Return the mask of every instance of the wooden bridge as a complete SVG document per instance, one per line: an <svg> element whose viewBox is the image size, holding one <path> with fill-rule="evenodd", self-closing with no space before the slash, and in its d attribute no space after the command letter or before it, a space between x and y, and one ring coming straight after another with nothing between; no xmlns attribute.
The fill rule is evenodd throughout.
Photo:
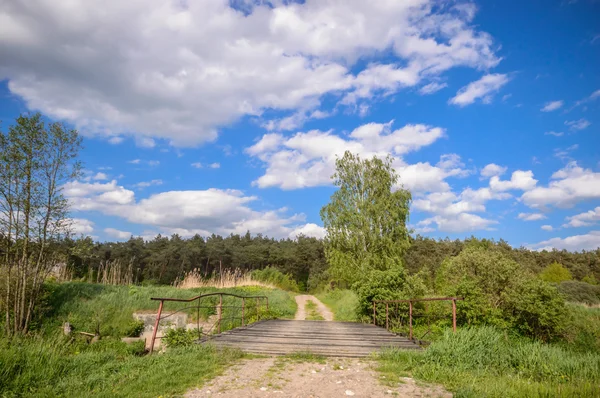
<svg viewBox="0 0 600 398"><path fill-rule="evenodd" d="M348 322L341 322L297 320L268 320L257 322L247 326L233 329L203 340L221 347L235 347L247 352L260 354L283 355L298 352L309 352L317 355L341 357L364 357L383 348L394 347L405 349L421 349L416 343L404 337L398 336L380 327L368 324Z"/></svg>
<svg viewBox="0 0 600 398"><path fill-rule="evenodd" d="M193 325L198 333L198 342L204 344L208 343L223 347L235 347L247 352L260 354L283 355L298 352L308 352L325 356L350 357L363 357L386 348L395 348L417 350L421 348L413 338L413 304L422 302L426 304L431 302L448 301L452 303L452 327L456 331L456 301L463 298L452 297L383 301L373 301L373 324L346 322L272 319L264 320L269 310L268 298L264 296L242 296L220 292L213 292L188 299L168 298L151 298L160 302L150 347L152 352L161 320L166 319L178 312L189 311L196 314L197 325ZM408 319L399 325L407 324L409 329L408 338L390 332L390 317L399 312L399 306L408 304ZM216 321L209 329L200 324L201 310L216 315ZM185 305L195 303L190 306L176 308L174 312L166 315L162 314L164 302L173 302ZM240 301L240 305L235 305L234 300ZM385 327L376 326L380 324Z"/></svg>

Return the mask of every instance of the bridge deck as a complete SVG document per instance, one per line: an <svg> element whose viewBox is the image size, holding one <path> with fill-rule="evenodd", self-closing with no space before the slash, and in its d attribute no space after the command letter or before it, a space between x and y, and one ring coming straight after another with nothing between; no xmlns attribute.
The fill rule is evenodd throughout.
<svg viewBox="0 0 600 398"><path fill-rule="evenodd" d="M363 357L387 347L395 347L403 349L421 349L418 345L404 337L395 335L382 328L367 324L344 322L277 320L269 320L255 323L243 328L237 328L212 337L208 342L219 346L236 347L246 352L261 354L283 355L300 351L304 352L308 351L318 355L346 357Z"/></svg>

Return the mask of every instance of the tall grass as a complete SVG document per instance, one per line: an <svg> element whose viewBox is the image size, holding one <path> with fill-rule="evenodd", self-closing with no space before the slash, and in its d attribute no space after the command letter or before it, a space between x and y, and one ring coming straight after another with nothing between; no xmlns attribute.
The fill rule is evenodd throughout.
<svg viewBox="0 0 600 398"><path fill-rule="evenodd" d="M423 352L409 352L397 350L390 350L383 353L380 358L382 371L391 375L400 375L411 373L415 378L442 384L460 397L592 397L600 396L600 355L589 353L577 353L559 346L554 346L509 335L497 329L489 327L460 329L456 334L449 332Z"/></svg>
<svg viewBox="0 0 600 398"><path fill-rule="evenodd" d="M206 288L210 287L215 288L230 288L248 286L258 286L271 288L275 288L277 287L273 284L252 278L252 272L248 271L243 271L239 269L230 270L230 269L224 271L221 275L215 274L209 277L204 277L199 269L195 269L185 274L183 278L175 281L173 285L176 287L185 289L196 288Z"/></svg>
<svg viewBox="0 0 600 398"><path fill-rule="evenodd" d="M334 315L336 321L358 321L358 298L353 291L344 289L336 289L316 294L316 297L330 308Z"/></svg>
<svg viewBox="0 0 600 398"><path fill-rule="evenodd" d="M143 346L132 347L116 340L101 340L98 344L89 345L83 342L67 340L63 337L55 336L51 338L24 339L10 342L0 340L0 397L50 397L54 396L81 397L92 395L96 397L150 397L178 395L189 389L199 385L218 374L226 366L242 356L239 351L231 350L218 351L210 346L196 345L182 349L173 349L162 355L141 356L140 352Z"/></svg>

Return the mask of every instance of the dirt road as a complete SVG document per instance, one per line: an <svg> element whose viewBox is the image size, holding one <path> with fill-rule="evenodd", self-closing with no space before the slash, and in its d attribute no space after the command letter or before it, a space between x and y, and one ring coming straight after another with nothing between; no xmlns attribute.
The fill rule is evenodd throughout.
<svg viewBox="0 0 600 398"><path fill-rule="evenodd" d="M311 295L299 295L295 297L298 308L295 316L295 320L306 320L306 310L305 308L307 301L313 301L317 306L319 312L325 321L333 321L334 317L332 312L319 300L315 297Z"/></svg>
<svg viewBox="0 0 600 398"><path fill-rule="evenodd" d="M417 385L412 378L403 378L398 382L388 382L380 377L374 369L375 363L367 360L331 358L317 362L303 362L283 357L244 360L228 369L225 373L201 388L190 391L184 396L188 398L195 398L215 396L226 398L243 397L299 397L306 398L355 396L360 397L441 397L445 398L452 397L452 394L438 387Z"/></svg>

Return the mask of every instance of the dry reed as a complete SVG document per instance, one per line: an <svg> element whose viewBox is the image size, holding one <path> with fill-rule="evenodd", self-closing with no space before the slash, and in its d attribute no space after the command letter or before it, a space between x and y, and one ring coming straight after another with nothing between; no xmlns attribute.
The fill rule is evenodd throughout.
<svg viewBox="0 0 600 398"><path fill-rule="evenodd" d="M204 287L225 288L229 288L245 286L258 286L270 288L275 288L275 286L271 284L255 280L253 280L250 271L245 271L235 268L237 269L223 271L222 275L214 274L210 278L203 277L199 269L195 269L189 272L181 279L177 279L173 284L175 287L184 289Z"/></svg>

